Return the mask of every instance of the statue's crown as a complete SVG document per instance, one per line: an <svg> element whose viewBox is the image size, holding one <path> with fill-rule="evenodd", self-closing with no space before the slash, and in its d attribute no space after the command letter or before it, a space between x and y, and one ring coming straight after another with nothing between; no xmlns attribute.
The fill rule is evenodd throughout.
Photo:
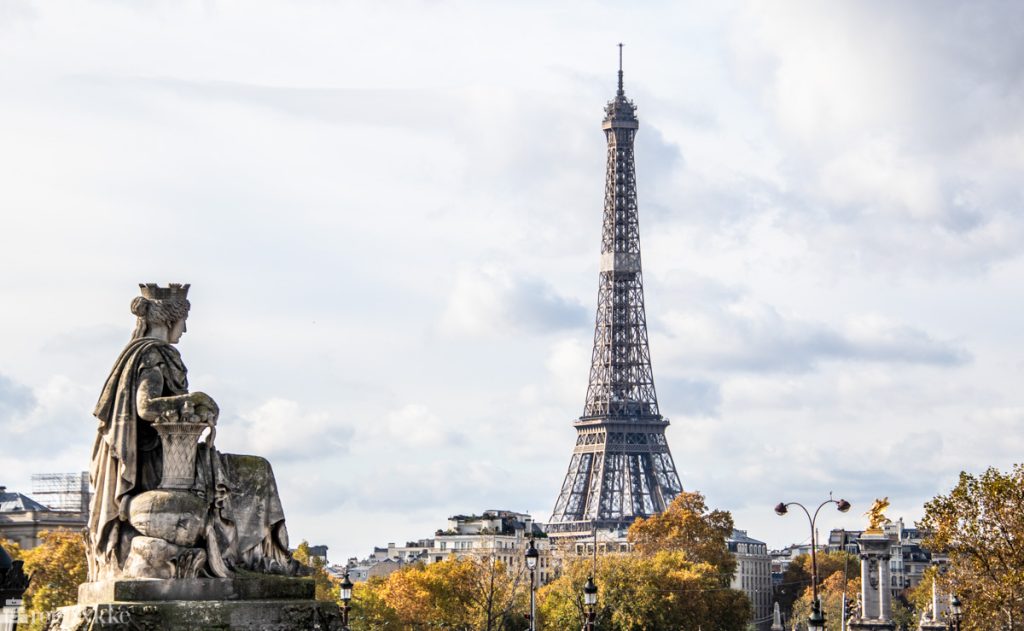
<svg viewBox="0 0 1024 631"><path fill-rule="evenodd" d="M161 287L155 283L139 284L142 296L148 299L159 300L186 300L190 284L171 283L166 287Z"/></svg>

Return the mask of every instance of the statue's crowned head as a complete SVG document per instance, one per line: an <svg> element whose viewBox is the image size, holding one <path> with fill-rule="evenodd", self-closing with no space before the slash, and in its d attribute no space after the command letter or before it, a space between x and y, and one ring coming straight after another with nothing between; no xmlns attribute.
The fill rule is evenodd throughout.
<svg viewBox="0 0 1024 631"><path fill-rule="evenodd" d="M171 283L166 287L161 287L154 283L140 284L141 296L136 297L131 304L131 310L138 318L132 339L149 336L156 327L171 332L177 330L170 340L173 344L184 330L184 322L188 315L190 305L187 296L190 284Z"/></svg>

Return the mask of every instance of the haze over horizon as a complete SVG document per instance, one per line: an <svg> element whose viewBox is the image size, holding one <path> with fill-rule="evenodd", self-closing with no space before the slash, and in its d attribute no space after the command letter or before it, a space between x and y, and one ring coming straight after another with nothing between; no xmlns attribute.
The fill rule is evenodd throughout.
<svg viewBox="0 0 1024 631"><path fill-rule="evenodd" d="M669 442L684 488L704 492L711 506L732 511L738 526L774 548L809 539L803 516L776 517L771 508L780 500L817 504L832 492L854 504L849 514L823 513L819 527L860 529L872 499L889 496L891 518L919 519L923 502L952 488L960 471L1012 466L1024 452L1021 332L1024 226L1024 5L1012 2L667 3L485 3L408 0L395 10L378 3L166 2L54 2L0 1L0 407L0 485L27 493L31 473L87 470L96 427L91 412L107 372L135 324L128 308L140 282L191 282L189 329L179 344L193 389L210 393L220 403L219 449L266 456L273 464L293 541L329 544L332 562L369 554L373 546L431 536L451 515L501 507L548 519L566 470L585 396L596 306L605 152L601 108L614 95L619 41L625 42L625 91L638 107L637 164L646 303L654 375Z"/></svg>

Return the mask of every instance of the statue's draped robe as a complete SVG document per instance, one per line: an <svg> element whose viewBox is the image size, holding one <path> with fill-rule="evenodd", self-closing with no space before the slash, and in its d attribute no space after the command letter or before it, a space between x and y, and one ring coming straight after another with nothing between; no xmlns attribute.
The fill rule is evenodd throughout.
<svg viewBox="0 0 1024 631"><path fill-rule="evenodd" d="M121 508L132 496L159 487L162 465L161 439L149 422L138 416L137 397L143 371L158 368L164 383L161 397L188 394L187 371L176 348L164 341L153 338L138 338L132 340L120 354L106 381L93 414L100 420L93 450L90 477L95 492L89 509L90 580L118 577L130 550L131 539L138 534L126 519L127 511ZM205 541L213 574L222 575L218 568L243 568L259 571L286 572L295 568L289 553L283 512L270 464L263 458L220 453L206 445L200 445L196 461L196 481L193 491L210 502Z"/></svg>

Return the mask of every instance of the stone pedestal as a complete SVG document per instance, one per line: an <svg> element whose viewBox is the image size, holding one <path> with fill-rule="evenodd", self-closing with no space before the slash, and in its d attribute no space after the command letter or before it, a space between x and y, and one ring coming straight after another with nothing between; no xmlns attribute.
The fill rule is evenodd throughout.
<svg viewBox="0 0 1024 631"><path fill-rule="evenodd" d="M271 576L225 579L115 580L82 584L79 589L79 605L60 608L48 627L49 631L85 631L91 629L118 631L193 631L207 629L222 631L340 631L342 627L338 605L313 600L315 588L312 579Z"/></svg>
<svg viewBox="0 0 1024 631"><path fill-rule="evenodd" d="M896 628L892 620L891 611L890 540L883 532L873 532L868 530L859 539L862 586L860 614L849 624L852 631L892 631Z"/></svg>

